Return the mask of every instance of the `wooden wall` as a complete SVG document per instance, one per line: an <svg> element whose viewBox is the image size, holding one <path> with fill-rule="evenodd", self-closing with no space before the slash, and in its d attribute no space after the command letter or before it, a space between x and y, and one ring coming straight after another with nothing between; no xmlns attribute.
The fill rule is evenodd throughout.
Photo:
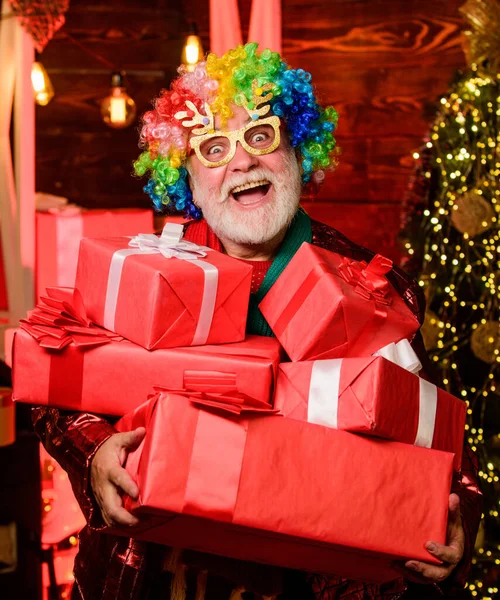
<svg viewBox="0 0 500 600"><path fill-rule="evenodd" d="M283 0L284 56L291 65L311 72L322 102L332 104L341 112L337 138L343 152L337 172L329 177L318 199L308 207L312 215L338 227L358 242L396 256L394 239L398 228L400 207L413 163L412 154L418 148L436 109L436 104L457 70L464 64L460 32L462 24L458 10L463 0L323 0ZM83 51L73 40L85 45L88 49L137 74L130 74L130 89L141 112L148 108L150 100L175 72L188 20L195 20L208 50L208 0L161 1L103 0L99 4L84 0L72 0L66 24L42 55L56 89L56 97L48 107L37 108L37 189L69 196L71 200L89 206L128 206L148 204L141 191L142 183L132 177L130 164L137 154L137 127L117 132L106 127L99 116L99 100L107 94L108 76L106 67ZM245 39L249 20L250 0L238 0ZM165 77L155 73L145 71L164 71Z"/></svg>

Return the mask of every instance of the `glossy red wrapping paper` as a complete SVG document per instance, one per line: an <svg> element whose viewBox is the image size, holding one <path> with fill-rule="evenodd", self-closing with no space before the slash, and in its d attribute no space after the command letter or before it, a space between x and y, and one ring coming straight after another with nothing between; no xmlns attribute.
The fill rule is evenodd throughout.
<svg viewBox="0 0 500 600"><path fill-rule="evenodd" d="M389 567L392 559L413 558L436 562L423 547L428 540L445 541L449 493L451 482L453 454L357 435L278 416L238 419L197 408L186 396L162 393L116 424L122 431L145 425L147 433L142 445L128 457L126 468L138 483L140 494L137 502L125 497L125 507L144 517L144 523L130 531L133 537L248 560L372 581L387 581L399 575Z"/></svg>
<svg viewBox="0 0 500 600"><path fill-rule="evenodd" d="M186 377L196 378L208 388L230 378L240 392L269 403L274 390L275 375L283 353L276 339L258 336L248 336L244 342L212 346L202 346L149 351L126 340L115 342L89 349L80 349L73 343L58 352L46 350L24 330L19 330L14 337L13 400L38 405L49 405L66 409L122 416L143 403L156 385L179 389L184 387Z"/></svg>
<svg viewBox="0 0 500 600"><path fill-rule="evenodd" d="M314 361L280 364L274 406L286 417L304 421L322 419L323 424L331 420L331 411L336 411L335 421L338 429L374 436L410 444L414 443L419 429L420 399L420 378L399 366L381 357L343 359L340 368L340 379L338 383L328 376L329 363L334 361L317 361L323 365L319 383L313 381ZM441 389L435 388L437 392L437 403L432 440L432 448L455 454L455 469L460 471L466 414L466 406L464 402ZM330 394L331 402L322 405L318 416L318 404L312 408L313 403L326 400ZM320 382L322 387L320 399L315 388Z"/></svg>
<svg viewBox="0 0 500 600"><path fill-rule="evenodd" d="M370 291L361 288L356 280L349 282L340 277L339 272L358 267L361 273L362 264L321 248L304 242L259 306L262 313L292 361L363 356L368 356L388 344L406 338L410 339L419 327L418 321L399 295L384 277L375 277L374 290ZM385 286L381 293L376 287L382 282ZM375 257L390 264L385 258Z"/></svg>
<svg viewBox="0 0 500 600"><path fill-rule="evenodd" d="M116 251L128 249L129 238L110 238L106 239L85 239L81 241L76 283L76 287L81 292L89 318L97 324L111 330L148 349L166 348L192 345L196 334L206 286L205 273L199 262L217 267L218 278L214 308L208 335L201 343L206 344L236 342L244 339L251 281L252 267L242 262L215 251L208 251L207 257L194 260L167 259L160 254L133 254L124 260L119 282L116 305L112 318L113 326L109 325L106 304L109 293L110 268Z"/></svg>

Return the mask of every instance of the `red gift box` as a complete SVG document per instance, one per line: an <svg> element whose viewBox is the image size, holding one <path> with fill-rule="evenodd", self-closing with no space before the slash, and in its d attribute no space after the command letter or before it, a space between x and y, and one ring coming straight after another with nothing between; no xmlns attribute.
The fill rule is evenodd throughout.
<svg viewBox="0 0 500 600"><path fill-rule="evenodd" d="M453 454L360 436L278 416L269 416L240 419L199 408L184 395L161 393L118 422L117 428L124 431L145 425L147 433L140 447L128 456L126 467L137 482L140 491L138 502L125 497L125 507L146 519L127 535L176 547L189 548L241 559L370 581L387 581L400 576L389 567L392 560L412 558L437 563L423 546L428 540L445 543Z"/></svg>
<svg viewBox="0 0 500 600"><path fill-rule="evenodd" d="M454 453L456 471L460 470L466 414L466 405L461 400L401 367L381 357L369 357L284 363L280 365L274 405L284 416L342 430L369 435Z"/></svg>
<svg viewBox="0 0 500 600"><path fill-rule="evenodd" d="M417 319L385 277L392 265L391 261L377 255L369 265L349 259L319 247L304 242L259 306L261 312L290 357L292 361L363 356L368 356L389 343L412 337L419 327Z"/></svg>
<svg viewBox="0 0 500 600"><path fill-rule="evenodd" d="M163 238L143 236L148 244L158 244L158 253L149 253L149 248L131 248L127 238L85 239L81 242L76 285L83 297L87 314L92 321L148 349L235 342L244 340L252 271L252 266L218 252L197 246L192 255L193 260L179 260L175 255L177 246L173 245L173 258L167 258L159 251ZM188 242L181 242L178 246L196 247ZM178 231L182 231L182 225L169 224Z"/></svg>
<svg viewBox="0 0 500 600"><path fill-rule="evenodd" d="M46 288L52 286L67 286L72 288L75 284L80 240L85 237L102 237L134 235L138 230L150 234L153 230L153 219L151 210L140 209L86 210L77 206L69 206L64 208L50 211L50 212L36 212L36 298L44 293Z"/></svg>
<svg viewBox="0 0 500 600"><path fill-rule="evenodd" d="M13 397L16 401L38 405L48 405L66 409L122 416L144 402L156 384L178 390L186 386L203 385L206 389L232 386L240 392L264 402L269 402L274 390L275 375L282 356L280 345L275 339L258 336L248 336L245 341L233 344L167 349L148 351L137 345L125 340L87 348L72 343L59 352L40 346L39 342L24 330L19 330L14 338Z"/></svg>

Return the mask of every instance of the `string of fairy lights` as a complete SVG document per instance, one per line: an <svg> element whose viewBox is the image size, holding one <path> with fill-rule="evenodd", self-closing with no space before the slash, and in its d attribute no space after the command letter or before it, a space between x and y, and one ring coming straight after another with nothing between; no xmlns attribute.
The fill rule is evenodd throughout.
<svg viewBox="0 0 500 600"><path fill-rule="evenodd" d="M419 163L420 190L427 190L427 204L422 211L417 240L408 239L404 245L410 256L420 253L422 264L419 284L425 292L428 307L423 332L429 354L443 376L443 383L450 392L463 398L467 405L468 421L466 434L470 445L479 455L481 486L490 485L493 501L485 503L485 519L497 524L496 532L500 531L500 485L500 452L491 455L492 438L491 425L487 420L488 403L498 399L500 364L500 234L499 228L500 192L498 181L500 171L500 78L480 73L476 65L472 65L472 70L458 81L449 94L441 98L441 106L428 138L414 157ZM487 539L484 522L476 545L475 572L467 587L472 597L490 600L498 593L498 577L500 562L500 545ZM493 432L493 445L500 449L500 433ZM464 358L471 350L477 361L473 366Z"/></svg>

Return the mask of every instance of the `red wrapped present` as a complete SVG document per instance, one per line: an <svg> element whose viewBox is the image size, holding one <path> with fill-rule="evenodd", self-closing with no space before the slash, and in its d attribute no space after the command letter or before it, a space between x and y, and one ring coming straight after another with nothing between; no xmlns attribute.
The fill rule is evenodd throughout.
<svg viewBox="0 0 500 600"><path fill-rule="evenodd" d="M389 567L392 560L412 558L436 563L423 546L429 540L445 543L453 454L361 436L278 416L239 418L220 412L201 409L185 395L161 393L118 422L117 428L124 431L145 425L147 433L140 447L128 456L126 467L138 484L140 492L137 502L125 497L124 506L145 520L126 535L177 547L194 549L241 559L371 581L386 581L400 576Z"/></svg>
<svg viewBox="0 0 500 600"><path fill-rule="evenodd" d="M140 235L132 240L122 238L100 239L84 239L81 243L76 286L82 294L87 312L92 321L148 349L235 342L244 340L251 281L252 267L224 254L180 240L184 228L179 224L167 223L160 238L154 235Z"/></svg>
<svg viewBox="0 0 500 600"><path fill-rule="evenodd" d="M365 358L334 359L281 364L274 405L284 416L337 429L379 437L415 445L455 453L454 468L460 470L466 414L466 406L464 402L393 362L378 356Z"/></svg>
<svg viewBox="0 0 500 600"><path fill-rule="evenodd" d="M319 247L304 243L285 269L259 306L262 313L292 361L367 356L389 343L412 337L419 327L417 319L385 277L392 266L392 262L378 255L368 265L364 262L357 262Z"/></svg>
<svg viewBox="0 0 500 600"><path fill-rule="evenodd" d="M22 322L23 329L16 333L14 342L13 397L17 401L40 405L49 405L67 409L122 416L141 404L156 384L177 389L188 387L193 389L238 391L263 402L271 402L278 364L283 358L281 347L276 339L258 336L248 336L244 342L222 345L189 347L149 351L117 336L108 337L109 333L98 327L74 325L67 315L78 313L72 305L74 290L48 289L49 295L58 295L67 310L58 317L52 314L54 324L37 324L37 320L49 320L49 313L39 306L29 320ZM79 313L80 322L85 320L85 314ZM53 307L56 299L51 297Z"/></svg>
<svg viewBox="0 0 500 600"><path fill-rule="evenodd" d="M48 212L36 212L36 273L35 278L37 298L44 293L45 289L52 286L64 286L71 287L75 285L80 240L85 237L102 237L134 235L139 229L152 234L153 228L153 219L151 210L142 209L88 210L78 206L70 205L56 209L52 209Z"/></svg>

